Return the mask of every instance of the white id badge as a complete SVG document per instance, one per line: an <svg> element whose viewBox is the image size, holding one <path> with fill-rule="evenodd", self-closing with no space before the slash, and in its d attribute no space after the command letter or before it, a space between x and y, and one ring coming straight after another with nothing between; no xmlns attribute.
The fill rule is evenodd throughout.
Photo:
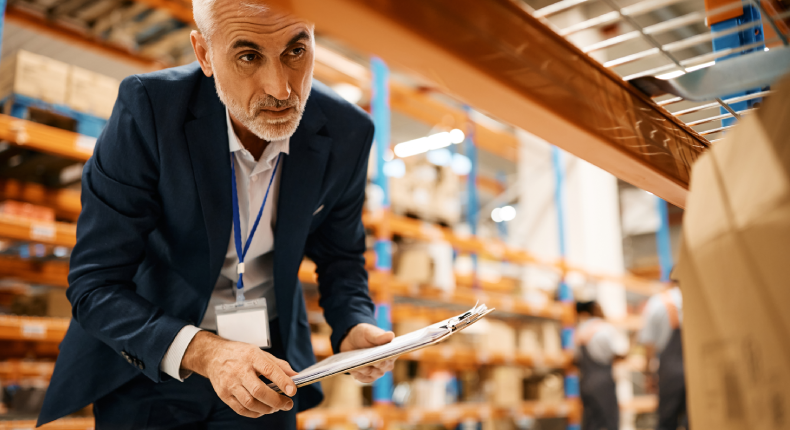
<svg viewBox="0 0 790 430"><path fill-rule="evenodd" d="M240 303L225 304L215 306L217 318L218 335L223 338L255 345L261 348L271 348L269 325L267 306L265 297L259 299L244 301Z"/></svg>

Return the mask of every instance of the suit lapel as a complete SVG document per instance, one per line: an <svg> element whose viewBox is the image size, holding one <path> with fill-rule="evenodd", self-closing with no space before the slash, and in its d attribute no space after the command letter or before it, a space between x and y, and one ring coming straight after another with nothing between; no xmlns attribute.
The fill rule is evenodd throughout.
<svg viewBox="0 0 790 430"><path fill-rule="evenodd" d="M213 289L226 255L232 226L231 175L229 156L229 147L224 107L215 92L213 79L204 77L199 85L198 91L191 107L194 118L185 124L185 131L197 189L208 238L209 256L206 288Z"/></svg>
<svg viewBox="0 0 790 430"><path fill-rule="evenodd" d="M325 134L324 126L326 119L316 101L310 99L299 127L290 140L290 154L284 158L283 169L280 184L275 232L274 280L281 334L286 349L288 344L294 305L295 283L304 252L304 248L313 212L317 206L327 161L333 140Z"/></svg>

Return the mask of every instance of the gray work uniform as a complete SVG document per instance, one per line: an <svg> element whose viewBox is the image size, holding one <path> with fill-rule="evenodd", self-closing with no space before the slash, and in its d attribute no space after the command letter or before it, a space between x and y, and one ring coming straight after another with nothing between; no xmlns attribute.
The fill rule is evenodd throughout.
<svg viewBox="0 0 790 430"><path fill-rule="evenodd" d="M593 318L579 326L577 339L578 349L577 359L580 372L580 394L583 406L582 430L619 430L619 408L616 392L616 386L612 373L612 363L615 355L624 355L628 348L626 339L618 339L616 329L609 324L597 318Z"/></svg>
<svg viewBox="0 0 790 430"><path fill-rule="evenodd" d="M649 303L646 309L646 323L662 327L646 327L641 336L643 341L653 343L660 347L659 354L658 385L659 397L657 430L675 430L679 427L688 429L688 421L686 407L686 392L680 322L681 321L682 301L679 296L679 289L673 289L656 296L650 300L661 301L661 307L656 303ZM655 336L660 332L664 336Z"/></svg>

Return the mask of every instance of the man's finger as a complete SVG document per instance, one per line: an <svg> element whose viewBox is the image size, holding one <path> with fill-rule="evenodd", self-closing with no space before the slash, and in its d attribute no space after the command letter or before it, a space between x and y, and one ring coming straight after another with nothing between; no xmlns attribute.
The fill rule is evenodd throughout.
<svg viewBox="0 0 790 430"><path fill-rule="evenodd" d="M374 364L371 366L377 369L382 369L386 371L391 370L394 366L394 362L391 360L385 360L387 361L382 361Z"/></svg>
<svg viewBox="0 0 790 430"><path fill-rule="evenodd" d="M354 371L355 372L360 375L366 376L370 375L374 368L371 366L367 366L365 367L359 368Z"/></svg>
<svg viewBox="0 0 790 430"><path fill-rule="evenodd" d="M262 402L251 395L245 388L240 386L234 390L233 397L237 400L239 404L247 410L259 416L272 413L278 410L269 405Z"/></svg>
<svg viewBox="0 0 790 430"><path fill-rule="evenodd" d="M377 379L376 378L369 376L362 376L358 377L355 377L355 378L358 382L365 383L371 383L375 381Z"/></svg>
<svg viewBox="0 0 790 430"><path fill-rule="evenodd" d="M250 418L257 418L261 416L261 414L251 411L242 406L240 402L233 395L223 400L227 405L239 415L244 416Z"/></svg>
<svg viewBox="0 0 790 430"><path fill-rule="evenodd" d="M382 370L374 368L370 373L369 376L375 379L377 379L383 376L386 372Z"/></svg>
<svg viewBox="0 0 790 430"><path fill-rule="evenodd" d="M290 410L293 406L293 401L287 397L278 394L261 381L255 374L252 372L245 376L242 382L242 385L250 395L262 403L273 408L275 411L280 410Z"/></svg>
<svg viewBox="0 0 790 430"><path fill-rule="evenodd" d="M277 363L262 352L260 355L256 355L252 366L259 372L259 374L271 380L282 392L291 397L296 394L296 386L290 377L286 375Z"/></svg>

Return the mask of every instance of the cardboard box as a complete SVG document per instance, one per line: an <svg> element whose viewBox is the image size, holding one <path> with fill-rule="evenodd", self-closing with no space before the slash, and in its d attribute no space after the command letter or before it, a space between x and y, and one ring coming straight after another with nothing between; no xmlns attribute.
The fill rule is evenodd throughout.
<svg viewBox="0 0 790 430"><path fill-rule="evenodd" d="M790 428L790 334L790 312L786 309L790 299L790 263L790 144L790 80L784 79L756 113L742 117L739 124L695 163L683 226L683 242L677 272L684 298L683 337L691 428L724 430L747 429L774 430Z"/></svg>
<svg viewBox="0 0 790 430"><path fill-rule="evenodd" d="M109 118L117 97L120 83L118 80L96 73L74 66L72 66L69 77L66 104L73 109L93 115L102 118Z"/></svg>
<svg viewBox="0 0 790 430"><path fill-rule="evenodd" d="M486 371L488 376L487 380L486 389L489 401L495 406L500 407L516 406L523 402L524 398L524 368L513 366L495 366Z"/></svg>
<svg viewBox="0 0 790 430"><path fill-rule="evenodd" d="M70 318L72 317L72 308L71 304L67 298L65 290L59 289L61 290L51 290L46 294L47 308L47 316L53 317Z"/></svg>
<svg viewBox="0 0 790 430"><path fill-rule="evenodd" d="M325 396L324 400L319 407L333 409L342 409L353 410L362 408L363 402L362 385L356 382L352 376L343 374L331 377L321 381L322 386Z"/></svg>
<svg viewBox="0 0 790 430"><path fill-rule="evenodd" d="M563 376L553 373L545 376L540 383L538 390L538 400L544 402L564 402L564 385Z"/></svg>
<svg viewBox="0 0 790 430"><path fill-rule="evenodd" d="M543 353L550 356L555 356L560 355L562 351L559 325L555 322L546 321L542 325L542 337Z"/></svg>
<svg viewBox="0 0 790 430"><path fill-rule="evenodd" d="M487 332L476 338L478 343L476 346L477 351L484 352L494 355L502 355L506 357L514 357L517 350L517 336L515 328L504 322L492 319L486 322Z"/></svg>
<svg viewBox="0 0 790 430"><path fill-rule="evenodd" d="M65 104L70 66L61 62L25 51L19 50L17 54L0 66L0 99L13 93L19 94L54 104Z"/></svg>
<svg viewBox="0 0 790 430"><path fill-rule="evenodd" d="M411 245L399 247L401 251L397 257L397 265L395 269L395 274L398 279L402 281L420 284L427 284L431 282L432 268L432 261L426 244L413 244Z"/></svg>
<svg viewBox="0 0 790 430"><path fill-rule="evenodd" d="M531 324L526 324L519 328L518 333L518 351L521 353L535 355L542 354L542 348L540 342L540 334L537 325L530 323Z"/></svg>

